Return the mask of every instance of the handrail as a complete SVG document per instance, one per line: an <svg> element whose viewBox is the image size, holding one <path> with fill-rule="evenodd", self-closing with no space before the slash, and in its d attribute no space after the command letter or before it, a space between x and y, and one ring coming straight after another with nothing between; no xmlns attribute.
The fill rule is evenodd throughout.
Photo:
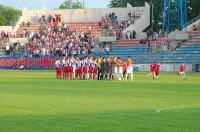
<svg viewBox="0 0 200 132"><path fill-rule="evenodd" d="M19 27L22 22L23 22L24 18L25 17L21 16L20 17L18 21L13 28L12 34L13 33L15 33Z"/></svg>
<svg viewBox="0 0 200 132"><path fill-rule="evenodd" d="M197 16L191 20L186 23L187 26L200 19L200 15Z"/></svg>
<svg viewBox="0 0 200 132"><path fill-rule="evenodd" d="M197 16L189 21L185 24L185 28L186 28L193 23L200 19L200 15Z"/></svg>

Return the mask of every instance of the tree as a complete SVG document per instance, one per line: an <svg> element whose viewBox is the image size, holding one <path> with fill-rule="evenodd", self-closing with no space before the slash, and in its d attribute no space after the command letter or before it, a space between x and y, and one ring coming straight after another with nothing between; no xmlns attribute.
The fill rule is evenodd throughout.
<svg viewBox="0 0 200 132"><path fill-rule="evenodd" d="M59 9L83 9L84 7L84 3L81 2L77 0L65 0L59 7Z"/></svg>
<svg viewBox="0 0 200 132"><path fill-rule="evenodd" d="M6 21L5 18L6 17L0 16L0 26L4 26L6 22L4 21Z"/></svg>
<svg viewBox="0 0 200 132"><path fill-rule="evenodd" d="M0 6L0 16L2 16L1 20L4 20L4 23L2 23L6 26L14 26L16 22L17 22L19 18L22 14L23 13L19 10L11 8L13 7L9 7L1 5Z"/></svg>
<svg viewBox="0 0 200 132"><path fill-rule="evenodd" d="M188 4L188 9L187 7L188 11L187 10L188 14L188 20L190 20L194 18L195 17L200 15L200 10L199 6L200 8L200 4L199 0L190 0L190 2Z"/></svg>
<svg viewBox="0 0 200 132"><path fill-rule="evenodd" d="M164 0L110 0L110 2L108 6L112 8L113 7L126 7L127 3L129 3L133 6L144 6L145 1L146 2L151 3L153 1L154 7L154 21L155 27L158 27L158 23L162 23L163 12L164 4L163 5L164 1ZM189 0L188 4L187 2L188 16L188 21L199 15L200 15L200 4L199 0Z"/></svg>

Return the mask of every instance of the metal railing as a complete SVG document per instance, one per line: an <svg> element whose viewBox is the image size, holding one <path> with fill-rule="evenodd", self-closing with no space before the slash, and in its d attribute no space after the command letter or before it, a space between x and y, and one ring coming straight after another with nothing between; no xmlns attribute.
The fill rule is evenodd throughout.
<svg viewBox="0 0 200 132"><path fill-rule="evenodd" d="M24 20L23 16L19 16L21 17L19 19L13 27L12 33L15 33L19 27L20 25Z"/></svg>
<svg viewBox="0 0 200 132"><path fill-rule="evenodd" d="M185 24L185 27L190 25L200 19L200 15L198 15L198 16L189 21Z"/></svg>
<svg viewBox="0 0 200 132"><path fill-rule="evenodd" d="M192 19L186 23L185 24L184 28L185 27L183 30L183 31L188 29L186 28L195 22L199 20L200 20L200 15L198 15L198 16Z"/></svg>

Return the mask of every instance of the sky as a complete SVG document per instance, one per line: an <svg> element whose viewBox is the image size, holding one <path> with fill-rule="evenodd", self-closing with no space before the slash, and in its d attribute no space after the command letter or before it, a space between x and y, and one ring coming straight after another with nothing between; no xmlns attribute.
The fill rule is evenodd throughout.
<svg viewBox="0 0 200 132"><path fill-rule="evenodd" d="M0 0L0 4L11 6L18 9L23 9L25 7L28 9L40 9L44 7L48 8L49 9L58 8L58 6L65 0ZM107 7L107 4L108 6L110 0L85 0L86 6L86 7L91 8L103 8ZM84 0L79 0L82 1Z"/></svg>

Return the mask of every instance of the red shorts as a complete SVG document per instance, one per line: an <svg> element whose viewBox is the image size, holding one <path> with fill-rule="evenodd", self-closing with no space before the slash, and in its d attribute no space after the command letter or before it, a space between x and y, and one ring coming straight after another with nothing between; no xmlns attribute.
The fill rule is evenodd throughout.
<svg viewBox="0 0 200 132"><path fill-rule="evenodd" d="M96 74L97 72L97 68L93 68L93 73Z"/></svg>
<svg viewBox="0 0 200 132"><path fill-rule="evenodd" d="M70 67L67 67L66 69L68 73L70 69L69 70Z"/></svg>
<svg viewBox="0 0 200 132"><path fill-rule="evenodd" d="M155 74L158 75L160 74L160 71L155 71Z"/></svg>
<svg viewBox="0 0 200 132"><path fill-rule="evenodd" d="M79 69L76 69L75 72L77 75L79 73Z"/></svg>
<svg viewBox="0 0 200 132"><path fill-rule="evenodd" d="M91 66L89 66L89 73L93 73L93 67Z"/></svg>
<svg viewBox="0 0 200 132"><path fill-rule="evenodd" d="M61 73L61 68L56 68L56 73Z"/></svg>
<svg viewBox="0 0 200 132"><path fill-rule="evenodd" d="M87 73L87 66L84 66L83 69L83 73Z"/></svg>
<svg viewBox="0 0 200 132"><path fill-rule="evenodd" d="M83 73L83 70L81 66L78 70L78 73L81 74Z"/></svg>
<svg viewBox="0 0 200 132"><path fill-rule="evenodd" d="M71 66L70 65L69 70L70 73L73 72L73 67Z"/></svg>
<svg viewBox="0 0 200 132"><path fill-rule="evenodd" d="M67 72L67 67L65 67L67 66L63 67L62 71L63 69L63 72Z"/></svg>

